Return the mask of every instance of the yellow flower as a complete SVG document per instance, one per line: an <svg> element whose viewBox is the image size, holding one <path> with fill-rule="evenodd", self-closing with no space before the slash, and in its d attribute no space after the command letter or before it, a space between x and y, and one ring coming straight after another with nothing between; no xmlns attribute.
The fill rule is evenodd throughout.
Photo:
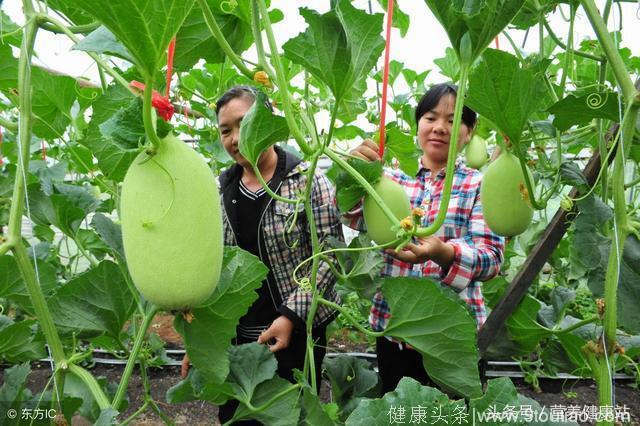
<svg viewBox="0 0 640 426"><path fill-rule="evenodd" d="M269 77L265 71L256 71L253 76L253 80L269 88L273 87L271 81L270 83Z"/></svg>

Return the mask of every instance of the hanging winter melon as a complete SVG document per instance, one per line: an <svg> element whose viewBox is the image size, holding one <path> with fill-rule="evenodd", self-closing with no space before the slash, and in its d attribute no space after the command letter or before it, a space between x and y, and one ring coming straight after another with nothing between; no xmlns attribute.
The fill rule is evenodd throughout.
<svg viewBox="0 0 640 426"><path fill-rule="evenodd" d="M484 174L481 186L481 200L484 218L486 223L493 232L502 236L514 236L523 233L531 222L533 215L533 210L531 206L521 166L518 159L507 151L503 151L497 159L489 165ZM527 167L527 171L533 183L531 173Z"/></svg>
<svg viewBox="0 0 640 426"><path fill-rule="evenodd" d="M368 234L377 244L382 245L389 243L396 239L396 233L393 229L393 225L372 197L366 195L363 205L363 214ZM383 176L378 183L374 185L374 189L378 195L382 198L398 220L398 222L411 214L411 208L409 200L403 187L399 184L387 177Z"/></svg>
<svg viewBox="0 0 640 426"><path fill-rule="evenodd" d="M210 296L218 283L223 255L222 227L219 194L215 178L208 166L196 152L170 133L166 138L162 139L156 154L150 158L142 152L129 167L122 186L120 210L125 254L129 270L136 287L147 300L164 309L186 310L201 304Z"/></svg>
<svg viewBox="0 0 640 426"><path fill-rule="evenodd" d="M486 164L488 159L487 146L486 140L475 134L466 146L465 154L466 164L470 167L475 169L479 169Z"/></svg>

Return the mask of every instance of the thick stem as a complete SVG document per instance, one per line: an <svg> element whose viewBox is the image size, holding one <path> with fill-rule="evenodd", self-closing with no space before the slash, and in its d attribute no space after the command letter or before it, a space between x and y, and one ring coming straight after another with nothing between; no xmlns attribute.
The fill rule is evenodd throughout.
<svg viewBox="0 0 640 426"><path fill-rule="evenodd" d="M560 84L560 92L559 97L563 97L567 78L570 68L573 69L573 40L574 24L575 20L576 10L573 4L574 3L570 3L570 18L567 41L567 46L565 54L564 63Z"/></svg>
<svg viewBox="0 0 640 426"><path fill-rule="evenodd" d="M630 101L634 94L635 90L633 83L627 71L624 63L608 31L606 24L599 13L594 0L580 0L581 3L590 21L603 50L610 64L616 79L626 101Z"/></svg>
<svg viewBox="0 0 640 426"><path fill-rule="evenodd" d="M284 70L278 50L278 46L272 28L266 5L264 0L252 0L257 2L270 49L271 58L275 71L276 82L282 98L282 104L285 115L291 134L304 154L308 155L312 155L314 150L309 145L305 139L295 119L296 115L293 108L291 96L288 90L288 83L286 79Z"/></svg>
<svg viewBox="0 0 640 426"><path fill-rule="evenodd" d="M260 25L260 14L257 8L256 2L252 0L251 5L252 31L254 38L258 59L258 63L262 68L268 75L271 81L276 81L275 72L266 59L266 56L263 43Z"/></svg>
<svg viewBox="0 0 640 426"><path fill-rule="evenodd" d="M320 256L315 256L312 262L310 282L311 281L312 302L308 314L306 323L307 343L305 366L308 365L311 379L311 385L313 392L316 392L317 386L317 380L315 372L314 346L312 332L314 320L318 305L317 274L320 262ZM312 193L315 171L320 156L317 154L313 156L307 176L307 180L304 195L304 205L311 238L312 250L313 255L319 253L321 249L312 204Z"/></svg>
<svg viewBox="0 0 640 426"><path fill-rule="evenodd" d="M149 310L145 316L142 324L138 331L137 335L126 366L122 376L117 390L113 400L113 406L117 411L126 393L128 387L129 381L145 338L146 332L151 322L158 310L155 306Z"/></svg>
<svg viewBox="0 0 640 426"><path fill-rule="evenodd" d="M153 79L149 78L146 82L143 99L143 120L145 132L147 136L152 144L154 149L156 150L160 147L161 143L159 138L156 133L153 121L152 104L153 83Z"/></svg>
<svg viewBox="0 0 640 426"><path fill-rule="evenodd" d="M71 364L68 368L71 373L77 376L80 380L84 382L87 387L90 391L99 406L100 410L103 410L111 407L108 398L99 384L92 374L85 369L75 364Z"/></svg>
<svg viewBox="0 0 640 426"><path fill-rule="evenodd" d="M51 351L54 361L56 365L62 362L66 359L62 343L59 336L52 317L41 289L38 283L33 266L32 266L25 247L22 241L18 239L13 248L13 253L31 300L35 314L38 319L40 326Z"/></svg>
<svg viewBox="0 0 640 426"><path fill-rule="evenodd" d="M567 45L562 42L555 33L547 20L543 20L544 26L551 38L556 44L559 47L564 50L568 50ZM573 53L574 55L590 59L597 61L602 62L606 60L605 58L593 55L586 52L583 52L579 50L575 50Z"/></svg>
<svg viewBox="0 0 640 426"><path fill-rule="evenodd" d="M9 131L13 133L17 132L19 127L19 123L10 121L1 117L0 118L0 127L3 127Z"/></svg>
<svg viewBox="0 0 640 426"><path fill-rule="evenodd" d="M214 38L225 54L242 73L249 78L253 80L253 72L246 67L243 62L226 40L224 35L219 27L211 10L206 0L196 0L202 10L204 19Z"/></svg>
<svg viewBox="0 0 640 426"><path fill-rule="evenodd" d="M75 34L84 34L89 33L95 30L100 27L101 23L97 21L88 24L78 25L74 25L66 27L69 32ZM39 22L39 27L47 31L52 32L56 34L61 34L65 32L57 25L44 21Z"/></svg>
<svg viewBox="0 0 640 426"><path fill-rule="evenodd" d="M432 224L425 228L419 228L415 235L421 237L432 235L441 227L445 220L451 195L455 169L455 163L458 150L458 142L462 120L462 113L464 104L469 68L466 64L461 64L460 73L460 81L456 98L455 108L453 120L453 126L451 134L445 178L439 210Z"/></svg>

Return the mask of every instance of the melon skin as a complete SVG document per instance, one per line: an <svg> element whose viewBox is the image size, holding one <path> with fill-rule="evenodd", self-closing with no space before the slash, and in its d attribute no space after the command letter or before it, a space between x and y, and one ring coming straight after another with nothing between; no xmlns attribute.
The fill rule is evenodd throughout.
<svg viewBox="0 0 640 426"><path fill-rule="evenodd" d="M518 235L525 231L532 221L533 211L528 198L523 194L522 189L526 187L524 176L518 158L504 150L497 159L489 165L484 174L481 186L480 194L484 219L491 230L498 235L509 237ZM527 167L527 172L533 183L532 175L530 171Z"/></svg>
<svg viewBox="0 0 640 426"><path fill-rule="evenodd" d="M485 140L479 136L474 135L467 145L465 153L465 159L468 166L475 169L479 169L486 164L488 159L487 144Z"/></svg>
<svg viewBox="0 0 640 426"><path fill-rule="evenodd" d="M192 149L170 133L166 138L162 139L156 154L150 160L146 153L139 154L127 171L122 187L120 210L125 255L130 274L136 287L146 299L161 308L169 310L186 310L201 304L211 295L219 280L223 256L223 237L220 198L215 176L200 156Z"/></svg>
<svg viewBox="0 0 640 426"><path fill-rule="evenodd" d="M396 239L396 232L392 228L401 220L411 215L411 209L410 202L403 187L398 183L385 176L383 176L378 183L373 186L374 190L384 201L398 220L396 223L392 223L377 204L373 198L369 196L365 196L363 206L363 215L369 237L379 245L385 245Z"/></svg>

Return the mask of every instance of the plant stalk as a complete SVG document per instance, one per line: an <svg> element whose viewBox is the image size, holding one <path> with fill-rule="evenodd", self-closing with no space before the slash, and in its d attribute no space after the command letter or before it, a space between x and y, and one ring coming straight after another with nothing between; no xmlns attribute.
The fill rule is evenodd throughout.
<svg viewBox="0 0 640 426"><path fill-rule="evenodd" d="M138 331L126 366L122 376L112 404L115 409L118 410L126 393L130 379L145 338L146 332L158 309L157 307L153 306L145 315L141 326Z"/></svg>

